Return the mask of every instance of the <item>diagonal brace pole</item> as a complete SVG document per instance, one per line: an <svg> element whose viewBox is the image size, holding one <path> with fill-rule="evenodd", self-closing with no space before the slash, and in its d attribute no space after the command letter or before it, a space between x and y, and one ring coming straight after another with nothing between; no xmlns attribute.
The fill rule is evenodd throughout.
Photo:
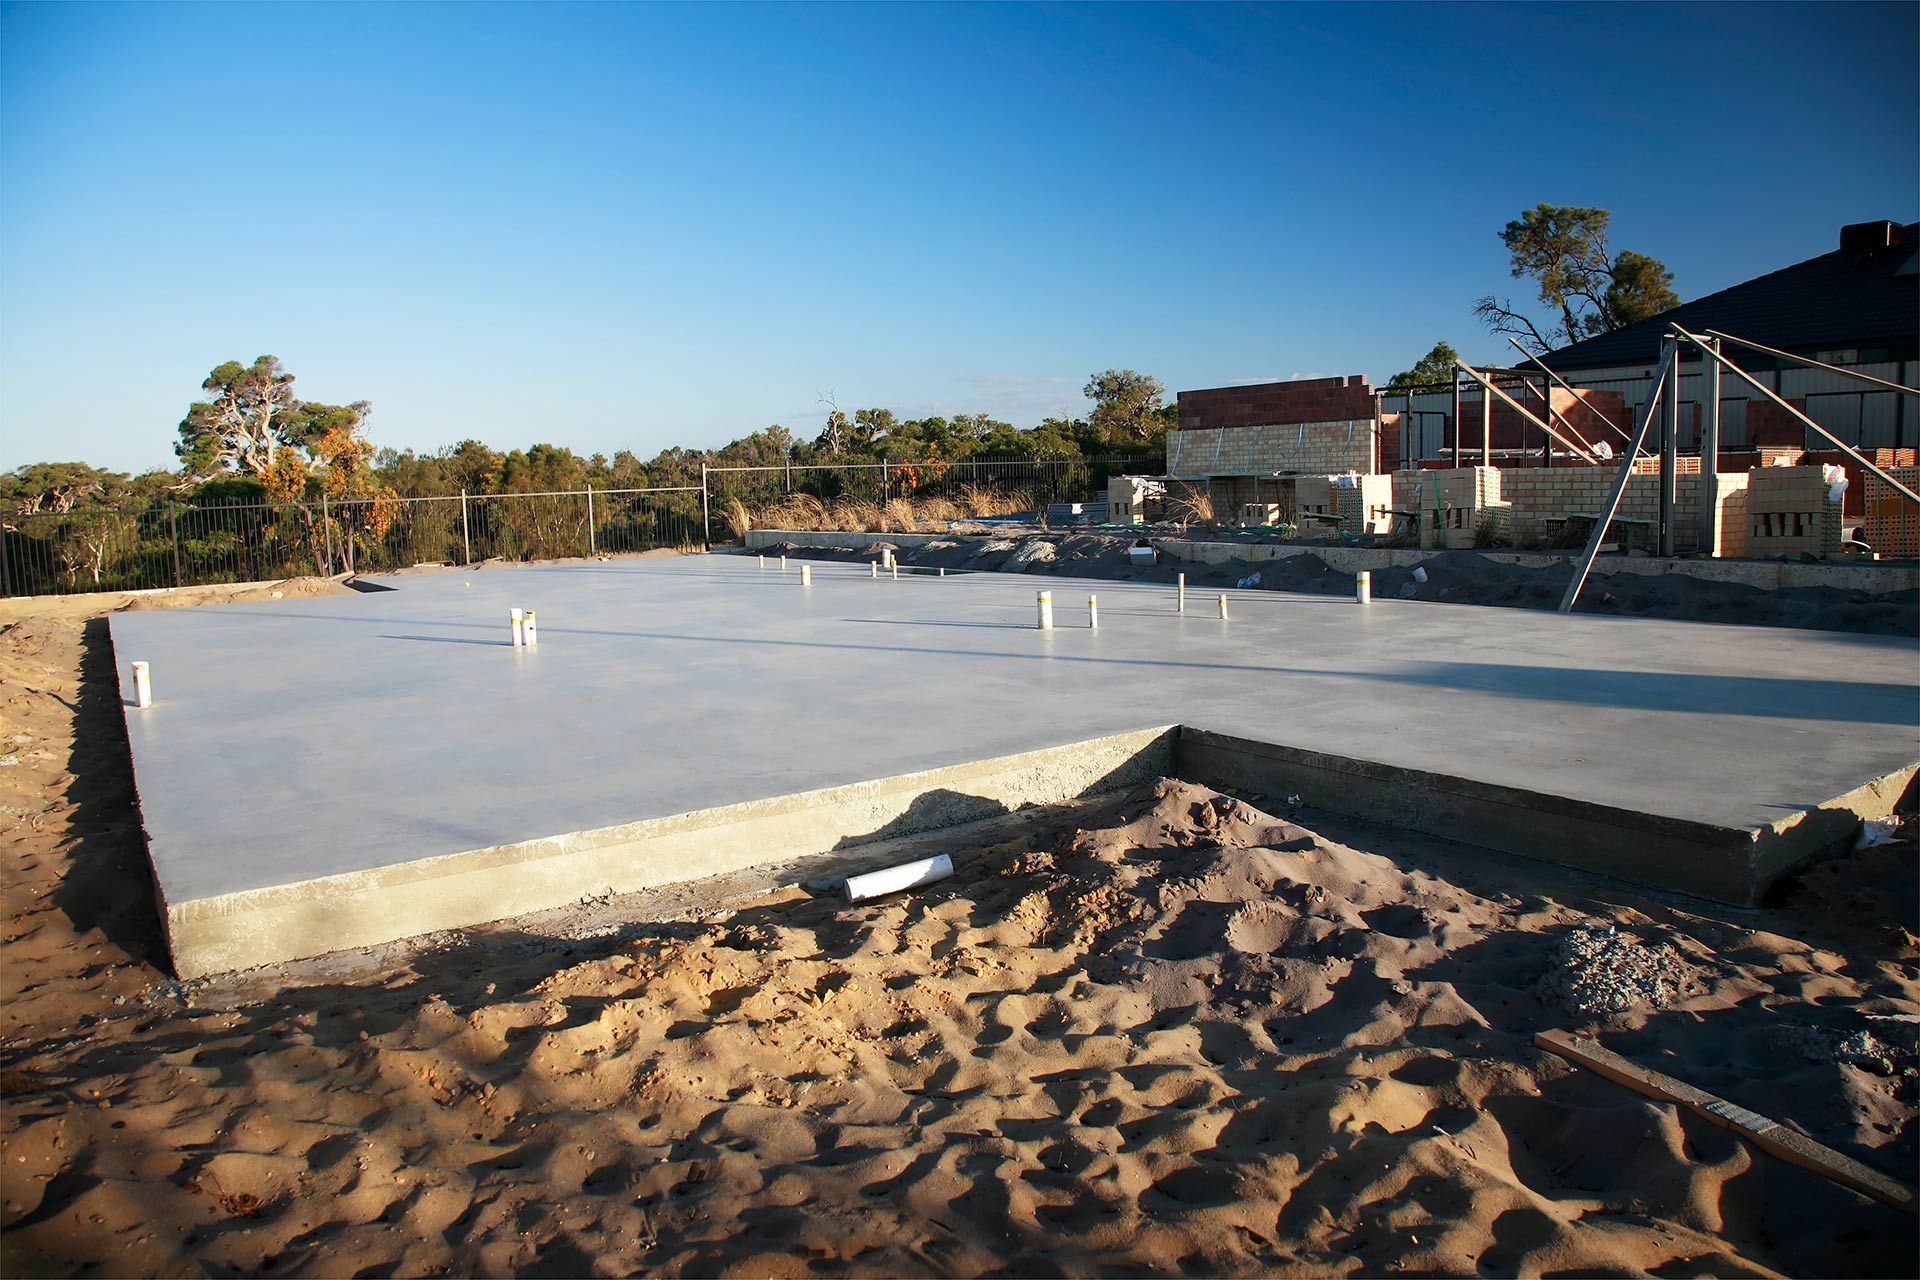
<svg viewBox="0 0 1920 1280"><path fill-rule="evenodd" d="M1656 414L1660 412L1662 396L1668 392L1668 381L1677 362L1678 344L1672 344L1657 374L1652 392L1642 411L1603 509L1597 516L1594 527L1558 609L1562 613L1571 612L1619 506L1634 469L1635 462Z"/></svg>
<svg viewBox="0 0 1920 1280"><path fill-rule="evenodd" d="M1838 375L1911 396L1920 397L1920 388L1911 387L1803 356L1797 355L1711 329L1707 329L1702 332L1707 336L1731 342L1779 358L1792 361Z"/></svg>
<svg viewBox="0 0 1920 1280"><path fill-rule="evenodd" d="M1545 432L1587 461L1591 462L1598 461L1590 451L1564 436L1548 422L1539 418L1494 384L1490 379L1466 364L1456 364L1460 371L1481 384L1486 391L1497 397L1527 420L1540 427Z"/></svg>
<svg viewBox="0 0 1920 1280"><path fill-rule="evenodd" d="M1539 395L1550 417L1558 420L1564 430L1592 456L1598 458L1599 454L1592 444L1585 439L1566 416L1552 406L1550 396L1550 384L1538 387L1531 381L1523 377L1522 386L1531 394Z"/></svg>
<svg viewBox="0 0 1920 1280"><path fill-rule="evenodd" d="M1669 325L1673 332L1682 339L1693 343L1709 357L1715 360L1857 463L1862 469L1877 477L1911 503L1920 506L1920 495L1868 459L1765 385L1706 341L1676 325Z"/></svg>
<svg viewBox="0 0 1920 1280"><path fill-rule="evenodd" d="M1578 391L1555 371L1548 366L1537 356L1529 352L1516 340L1509 336L1508 340L1511 345L1563 389L1578 397ZM1629 438L1629 434L1596 408L1588 406L1591 412L1611 430L1625 440Z"/></svg>

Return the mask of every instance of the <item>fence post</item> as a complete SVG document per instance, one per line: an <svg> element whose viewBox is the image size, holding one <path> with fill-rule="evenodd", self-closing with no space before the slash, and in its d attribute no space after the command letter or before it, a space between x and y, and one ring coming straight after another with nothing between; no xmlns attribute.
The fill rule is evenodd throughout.
<svg viewBox="0 0 1920 1280"><path fill-rule="evenodd" d="M785 480L785 492L790 496L792 492L792 473L791 456L789 455L783 459ZM1898 433L1896 433L1896 439L1898 439Z"/></svg>
<svg viewBox="0 0 1920 1280"><path fill-rule="evenodd" d="M469 520L468 515L468 498L467 491L463 488L460 495L464 561L465 565L471 565L472 561Z"/></svg>
<svg viewBox="0 0 1920 1280"><path fill-rule="evenodd" d="M172 550L175 584L176 588L182 585L182 578L178 526L178 506L170 506L170 515Z"/></svg>
<svg viewBox="0 0 1920 1280"><path fill-rule="evenodd" d="M708 549L710 545L710 511L708 481L708 465L703 463L701 467L701 495L703 524L702 535L702 541L703 551Z"/></svg>
<svg viewBox="0 0 1920 1280"><path fill-rule="evenodd" d="M881 466L883 486L883 507L890 499L890 488L888 464L887 456L883 454L881 461Z"/></svg>
<svg viewBox="0 0 1920 1280"><path fill-rule="evenodd" d="M586 488L589 548L590 557L597 557L597 540L594 525L593 489L589 483Z"/></svg>
<svg viewBox="0 0 1920 1280"><path fill-rule="evenodd" d="M330 507L325 489L322 493L323 537L326 559L325 566L321 572L321 576L331 576L333 562L333 550L331 536Z"/></svg>
<svg viewBox="0 0 1920 1280"><path fill-rule="evenodd" d="M0 527L0 594L9 597L14 594L12 590L10 568L7 557L4 527Z"/></svg>

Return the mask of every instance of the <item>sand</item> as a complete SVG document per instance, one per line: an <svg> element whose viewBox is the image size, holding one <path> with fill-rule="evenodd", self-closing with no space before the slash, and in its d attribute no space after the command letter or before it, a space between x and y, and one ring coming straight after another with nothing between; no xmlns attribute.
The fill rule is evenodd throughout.
<svg viewBox="0 0 1920 1280"><path fill-rule="evenodd" d="M1891 844L1812 870L1763 911L1714 907L1175 780L1013 820L1003 839L954 835L955 877L912 894L852 907L826 880L718 902L700 919L633 923L605 939L546 938L532 920L473 931L445 946L186 985L166 981L99 622L36 618L0 629L0 711L13 764L0 769L6 934L0 944L0 1250L6 1273L1037 1274L1908 1274L1916 1223L1532 1047L1539 1028L1584 1028L1612 1049L1758 1110L1892 1174L1912 1178L1920 1129L1914 1035L1920 1004L1913 844Z"/></svg>
<svg viewBox="0 0 1920 1280"><path fill-rule="evenodd" d="M1168 560L1147 567L1135 566L1126 554L1135 537L1104 533L1040 535L1004 529L977 536L943 538L921 546L894 548L900 564L958 571L1016 572L1169 583L1182 571L1194 587L1229 587L1245 582L1248 588L1352 596L1355 576L1334 569L1312 552L1275 559L1233 559L1213 565ZM1827 587L1771 589L1673 574L1607 573L1602 560L1575 605L1578 612L1891 635L1920 633L1920 591L1876 593ZM1564 558L1529 566L1499 561L1473 551L1434 551L1421 564L1427 580L1415 581L1411 566L1371 570L1374 597L1551 610L1557 608L1573 572ZM766 553L848 562L879 559L881 543L857 551L778 544L766 548Z"/></svg>

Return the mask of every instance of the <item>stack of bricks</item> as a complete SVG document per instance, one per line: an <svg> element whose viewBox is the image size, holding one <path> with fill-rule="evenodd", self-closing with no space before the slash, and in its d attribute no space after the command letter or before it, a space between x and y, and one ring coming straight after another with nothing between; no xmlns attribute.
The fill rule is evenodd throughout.
<svg viewBox="0 0 1920 1280"><path fill-rule="evenodd" d="M1839 553L1841 538L1841 503L1830 498L1830 488L1819 466L1761 467L1749 473L1747 496L1747 554L1754 556L1793 554L1828 556Z"/></svg>
<svg viewBox="0 0 1920 1280"><path fill-rule="evenodd" d="M1370 419L1195 429L1183 427L1167 436L1169 476L1188 479L1235 475L1318 474L1374 470L1378 426Z"/></svg>
<svg viewBox="0 0 1920 1280"><path fill-rule="evenodd" d="M1110 478L1108 486L1109 520L1114 523L1133 524L1159 518L1164 515L1165 495L1164 481L1158 477L1135 476L1115 476Z"/></svg>
<svg viewBox="0 0 1920 1280"><path fill-rule="evenodd" d="M1341 532L1350 536L1390 534L1393 525L1392 478L1385 475L1356 475L1351 485L1336 485L1333 489L1334 508L1339 516Z"/></svg>
<svg viewBox="0 0 1920 1280"><path fill-rule="evenodd" d="M1748 519L1747 512L1747 494L1750 476L1746 473L1722 473L1716 477L1717 491L1720 512L1719 541L1717 546L1703 549L1710 554L1722 557L1741 557L1747 554Z"/></svg>
<svg viewBox="0 0 1920 1280"><path fill-rule="evenodd" d="M1451 470L1402 470L1392 476L1391 492L1394 508L1419 512L1422 545L1461 549L1479 546L1483 533L1501 542L1511 538L1512 511L1503 494L1503 471L1490 467L1474 467Z"/></svg>
<svg viewBox="0 0 1920 1280"><path fill-rule="evenodd" d="M1356 474L1344 477L1322 476L1301 477L1296 481L1294 506L1297 521L1323 532L1336 527L1343 536L1384 535L1392 532L1393 484L1390 476ZM1308 516L1334 517L1309 521Z"/></svg>
<svg viewBox="0 0 1920 1280"><path fill-rule="evenodd" d="M1920 559L1920 509L1876 476L1868 472L1865 476L1864 525L1863 539L1881 558ZM1920 491L1920 466L1887 466L1888 473L1909 489Z"/></svg>

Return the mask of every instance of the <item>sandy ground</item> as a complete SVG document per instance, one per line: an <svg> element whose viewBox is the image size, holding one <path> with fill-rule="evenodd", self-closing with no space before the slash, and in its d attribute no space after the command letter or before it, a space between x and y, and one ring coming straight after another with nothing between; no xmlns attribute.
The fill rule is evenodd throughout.
<svg viewBox="0 0 1920 1280"><path fill-rule="evenodd" d="M850 907L829 883L750 894L701 919L634 925L600 941L544 936L537 921L510 922L355 973L321 964L188 987L168 981L144 866L111 667L95 600L0 624L1 811L0 1268L8 1274L1103 1274L1911 1274L1916 1223L1532 1047L1539 1028L1591 1028L1608 1047L1797 1127L1886 1172L1912 1179L1920 1130L1914 1044L1920 997L1913 844L1886 845L1808 872L1766 910L1740 911L1636 892L1592 877L1169 780L1070 809L1035 811L996 841L955 844L956 877L912 895Z"/></svg>
<svg viewBox="0 0 1920 1280"><path fill-rule="evenodd" d="M1133 565L1126 554L1135 537L1108 533L1042 534L1005 530L940 539L919 547L893 547L901 565L964 571L1013 572L1169 583L1182 571L1194 587L1230 586L1348 596L1354 593L1354 575L1335 570L1314 553L1257 561L1236 558L1216 565L1164 560L1147 568ZM1576 603L1576 611L1697 621L1910 636L1920 632L1920 590L1876 594L1828 587L1773 589L1673 575L1607 573L1602 560ZM1474 551L1435 551L1421 564L1427 579L1417 582L1410 566L1372 570L1374 597L1555 610L1571 579L1572 567L1564 559L1533 566L1496 561ZM766 553L852 563L878 559L882 542L858 551L800 547L784 542L767 548Z"/></svg>

